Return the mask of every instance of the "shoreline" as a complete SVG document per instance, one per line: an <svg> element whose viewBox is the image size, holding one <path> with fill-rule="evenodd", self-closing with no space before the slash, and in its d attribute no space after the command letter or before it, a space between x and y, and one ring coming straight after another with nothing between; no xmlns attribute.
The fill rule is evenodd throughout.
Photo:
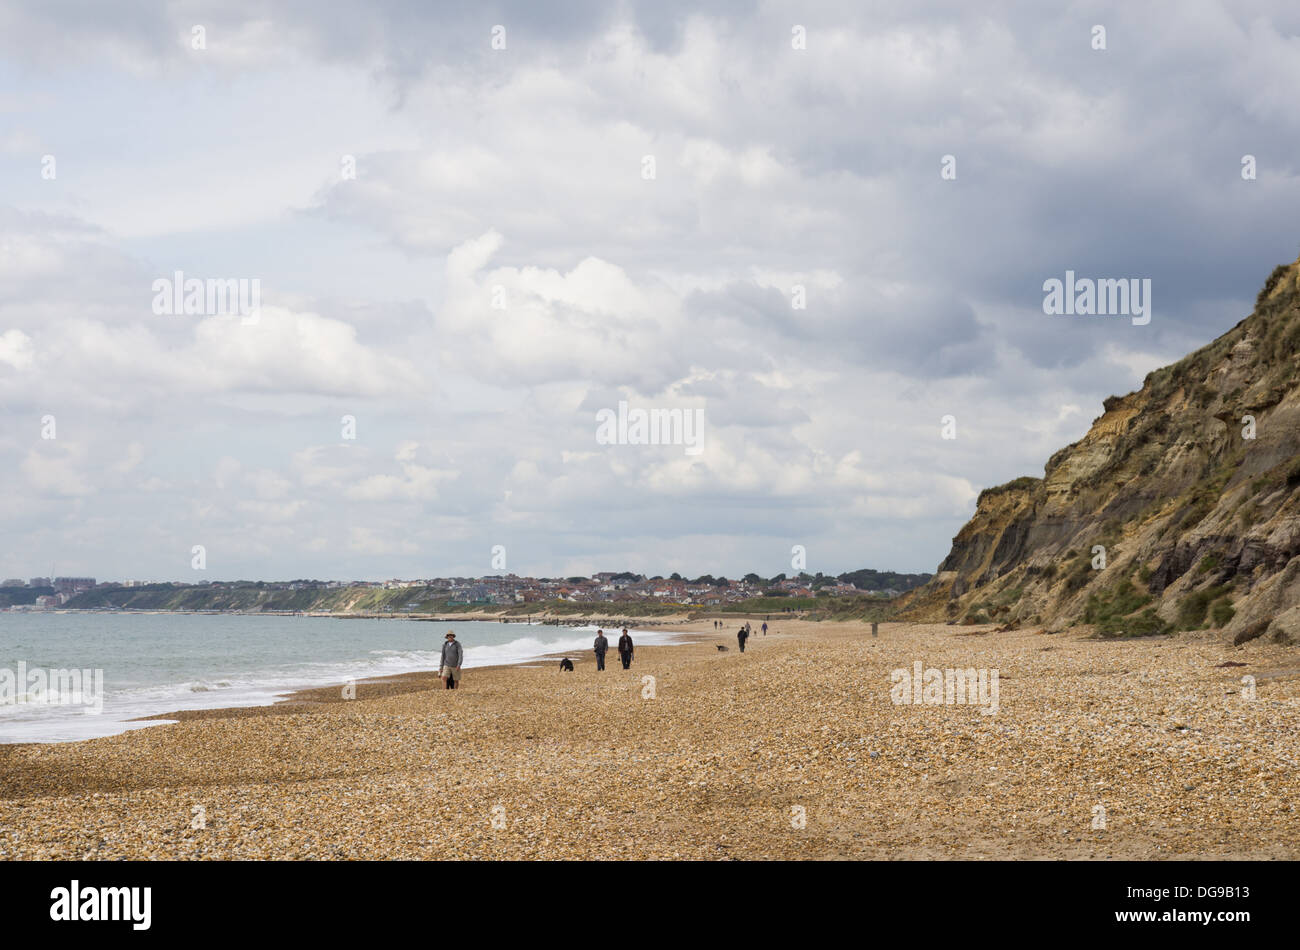
<svg viewBox="0 0 1300 950"><path fill-rule="evenodd" d="M312 686L287 686L269 690L263 701L162 711L113 721L118 730L106 735L44 741L2 742L0 747L55 746L89 742L141 729L151 729L186 721L290 714L333 702L354 701L343 698L342 691L350 682L356 689L355 699L401 694L442 685L436 669L423 669L361 678L354 681L338 681ZM574 656L574 651L553 651L523 659L463 668L466 672L538 666L565 656ZM655 646L674 646L694 641L696 635L687 629L664 629L640 632L658 634L675 634L670 641ZM580 627L603 626L608 630L614 623L579 621L557 624L519 622L531 627ZM448 623L500 622L486 617L459 618ZM205 611L159 611L150 613L166 614L205 615L213 613ZM691 624L686 618L667 618L659 626ZM627 626L636 634L638 628L620 619L619 626ZM96 612L118 613L114 611L69 611L76 613ZM392 619L438 619L401 617ZM389 619L384 617L347 619ZM591 654L588 647L583 653Z"/></svg>
<svg viewBox="0 0 1300 950"><path fill-rule="evenodd" d="M266 705L217 707L182 710L134 718L126 722L166 721L171 722L292 714L323 705L336 704L443 688L438 669L412 671L360 679L355 682L356 696L352 699L343 698L342 691L346 683L291 689L277 695L275 702ZM462 668L465 674L514 669L543 668L566 656L573 657L573 651L560 651L514 662ZM692 631L664 630L675 635L671 642L654 644L655 647L673 647L698 642L704 637ZM55 745L64 743L12 743L9 745ZM86 742L92 739L69 740L69 742ZM592 653L589 648L581 652L585 655Z"/></svg>

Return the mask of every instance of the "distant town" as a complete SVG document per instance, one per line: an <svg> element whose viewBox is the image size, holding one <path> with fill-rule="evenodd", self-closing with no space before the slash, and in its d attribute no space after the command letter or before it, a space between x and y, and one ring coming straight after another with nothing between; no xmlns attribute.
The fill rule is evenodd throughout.
<svg viewBox="0 0 1300 950"><path fill-rule="evenodd" d="M376 611L409 612L439 609L546 607L550 605L622 604L684 608L722 608L759 600L804 605L826 598L892 598L929 580L930 574L908 574L866 569L834 575L804 573L766 577L751 573L737 579L704 575L691 579L677 574L650 577L632 572L602 572L589 576L541 578L505 574L468 578L391 579L384 581L219 581L191 584L174 582L100 581L90 577L40 577L7 579L0 586L0 609L19 611L58 609L159 609Z"/></svg>

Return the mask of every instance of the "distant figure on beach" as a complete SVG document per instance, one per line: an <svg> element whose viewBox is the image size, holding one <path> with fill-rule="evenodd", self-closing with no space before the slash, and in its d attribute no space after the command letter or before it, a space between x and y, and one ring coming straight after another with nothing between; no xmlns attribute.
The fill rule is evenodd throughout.
<svg viewBox="0 0 1300 950"><path fill-rule="evenodd" d="M744 653L746 642L750 634L747 627L741 627L737 634L740 652Z"/></svg>
<svg viewBox="0 0 1300 950"><path fill-rule="evenodd" d="M629 669L633 656L633 642L628 632L627 628L623 628L621 637L618 642L618 650L622 664L624 670Z"/></svg>
<svg viewBox="0 0 1300 950"><path fill-rule="evenodd" d="M442 668L439 674L444 681L446 689L456 689L461 678L461 669L463 658L463 650L461 644L456 641L456 634L449 630L446 635L441 654Z"/></svg>
<svg viewBox="0 0 1300 950"><path fill-rule="evenodd" d="M572 660L566 657L560 661L560 670L563 671L570 672L574 671L574 666Z"/></svg>
<svg viewBox="0 0 1300 950"><path fill-rule="evenodd" d="M605 657L608 647L608 641L602 630L598 630L597 636L594 641L594 650L597 662L597 670L602 672L605 668Z"/></svg>
<svg viewBox="0 0 1300 950"><path fill-rule="evenodd" d="M761 629L764 636L766 636L768 629L768 625L766 621L762 625Z"/></svg>

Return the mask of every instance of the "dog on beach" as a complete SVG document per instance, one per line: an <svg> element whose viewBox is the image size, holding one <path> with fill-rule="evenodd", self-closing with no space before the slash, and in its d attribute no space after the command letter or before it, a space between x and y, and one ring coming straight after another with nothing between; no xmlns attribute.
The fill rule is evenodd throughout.
<svg viewBox="0 0 1300 950"><path fill-rule="evenodd" d="M574 671L574 666L572 660L566 657L560 661L560 670L570 672Z"/></svg>
<svg viewBox="0 0 1300 950"><path fill-rule="evenodd" d="M718 645L717 648L718 652L728 652L729 648L724 645Z"/></svg>

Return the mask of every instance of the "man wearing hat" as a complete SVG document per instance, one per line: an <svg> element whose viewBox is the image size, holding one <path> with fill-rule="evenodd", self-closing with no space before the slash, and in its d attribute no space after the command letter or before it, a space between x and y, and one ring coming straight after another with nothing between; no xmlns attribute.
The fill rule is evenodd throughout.
<svg viewBox="0 0 1300 950"><path fill-rule="evenodd" d="M461 669L463 657L463 650L461 644L456 641L456 636L454 632L448 631L441 651L441 666L440 676L444 681L446 689L456 689L461 678Z"/></svg>

